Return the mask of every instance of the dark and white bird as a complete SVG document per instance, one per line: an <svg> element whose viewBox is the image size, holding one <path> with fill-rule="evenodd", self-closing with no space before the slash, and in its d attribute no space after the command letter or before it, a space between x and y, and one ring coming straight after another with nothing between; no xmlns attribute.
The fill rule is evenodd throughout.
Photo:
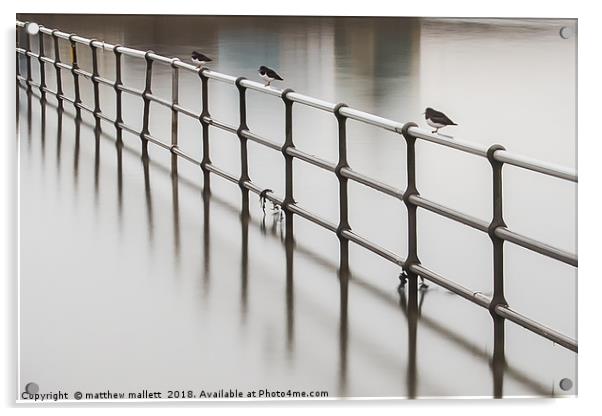
<svg viewBox="0 0 602 416"><path fill-rule="evenodd" d="M199 68L200 68L205 64L212 61L212 59L201 53L197 51L193 51L191 55L191 59L194 64Z"/></svg>
<svg viewBox="0 0 602 416"><path fill-rule="evenodd" d="M424 113L426 121L430 126L436 128L432 133L437 133L440 128L451 125L458 125L455 123L443 113L439 111L433 109L429 107L427 107Z"/></svg>
<svg viewBox="0 0 602 416"><path fill-rule="evenodd" d="M258 71L260 75L266 82L265 86L270 86L271 82L274 80L278 80L282 81L284 79L279 75L274 71L274 70L262 65L263 66L260 66Z"/></svg>

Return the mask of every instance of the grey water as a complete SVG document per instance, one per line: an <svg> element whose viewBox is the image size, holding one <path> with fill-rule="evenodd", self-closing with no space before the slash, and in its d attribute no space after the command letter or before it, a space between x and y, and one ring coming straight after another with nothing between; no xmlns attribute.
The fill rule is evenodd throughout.
<svg viewBox="0 0 602 416"><path fill-rule="evenodd" d="M339 270L339 244L335 235L295 216L293 237L269 210L265 217L256 196L251 193L248 216L241 214L241 192L235 185L212 175L211 194L204 193L201 169L180 159L174 175L169 152L149 144L149 160L141 159L140 138L124 132L122 148L115 145L115 128L103 121L101 133L94 130L94 119L84 111L78 121L69 102L62 113L51 95L46 103L19 87L18 128L20 209L20 300L19 391L29 382L38 383L41 392L212 390L328 391L330 397L554 396L577 394L577 355L510 322L505 323L505 366L494 358L494 331L490 313L433 284L411 299L397 291L399 268L351 243L349 280ZM515 153L576 169L576 72L577 28L575 20L497 19L64 15L22 15L17 18L100 40L187 59L194 48L213 58L212 70L260 81L256 69L263 64L277 70L285 80L274 85L400 121L413 121L427 128L421 113L428 106L444 111L459 125L440 131L455 138L487 145L498 143ZM573 267L505 243L505 295L512 308L573 338L577 338L577 271ZM577 185L509 166L504 168L504 217L511 230L576 253ZM422 196L489 222L492 214L491 173L487 160L419 140L417 147L417 185ZM492 295L492 248L488 235L418 209L418 254L425 266L477 292ZM406 212L401 202L350 182L350 223L355 232L404 257L407 253ZM405 187L405 144L398 134L348 121L348 160L352 168L401 189ZM338 219L338 183L335 176L295 160L294 190L297 203L335 223ZM293 131L296 147L332 161L337 159L336 122L332 115L294 104ZM284 109L280 99L248 91L248 128L279 143L284 141ZM284 160L281 154L249 142L250 178L262 187L284 195ZM237 136L210 128L211 159L217 166L237 176L241 173ZM237 125L239 116L235 87L210 80L211 117ZM200 160L202 155L200 122L179 116L179 147ZM181 70L180 104L197 112L201 110L200 79ZM152 104L150 128L152 135L169 143L171 110ZM144 62L123 57L124 84L143 89ZM154 64L153 92L166 99L171 98L171 68ZM124 121L138 129L142 126L142 99L124 93ZM108 80L115 77L113 53L99 51L99 71ZM114 90L101 85L100 103L103 113L115 117ZM83 70L92 70L90 48L78 45L78 59ZM94 103L91 82L81 78L82 98L87 105ZM65 94L73 96L72 74L63 71ZM68 42L60 41L60 60L71 62ZM46 82L55 90L55 70L46 64ZM45 54L54 58L51 39L44 36ZM33 79L39 81L39 62L32 60ZM574 382L567 392L558 385L566 377ZM32 50L38 51L38 36L31 36ZM568 40L559 35L562 27L570 28Z"/></svg>

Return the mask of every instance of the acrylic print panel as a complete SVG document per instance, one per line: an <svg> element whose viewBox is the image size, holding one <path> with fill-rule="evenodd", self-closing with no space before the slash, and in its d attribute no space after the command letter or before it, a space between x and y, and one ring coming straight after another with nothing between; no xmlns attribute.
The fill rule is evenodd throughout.
<svg viewBox="0 0 602 416"><path fill-rule="evenodd" d="M573 396L577 394L576 287L576 20L468 18L96 15L20 14L17 20L42 26L17 24L20 193L19 401L175 400L477 397L484 398ZM211 58L200 67L191 58L194 50ZM284 78L261 77L259 67L266 66Z"/></svg>

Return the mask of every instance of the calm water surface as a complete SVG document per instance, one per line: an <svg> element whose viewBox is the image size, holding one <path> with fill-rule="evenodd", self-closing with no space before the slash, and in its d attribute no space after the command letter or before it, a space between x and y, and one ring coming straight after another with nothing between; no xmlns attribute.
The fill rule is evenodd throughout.
<svg viewBox="0 0 602 416"><path fill-rule="evenodd" d="M180 159L174 176L169 153L150 144L150 162L141 159L139 139L124 132L124 148L115 147L115 130L107 123L98 135L88 113L78 122L70 105L60 114L53 97L44 105L21 89L19 94L21 306L20 383L37 382L42 391L114 391L214 389L327 390L331 396L531 396L576 394L576 387L565 393L557 385L565 376L576 382L576 355L513 324L506 323L506 368L493 359L494 331L489 313L434 285L414 299L397 293L399 268L351 243L349 276L339 269L339 248L336 236L296 216L294 238L269 214L264 218L256 196L250 195L250 216L242 215L239 189L217 177L212 177L211 195L203 194L201 170ZM286 79L280 86L404 122L413 120L424 126L421 114L427 105L443 110L460 125L442 131L460 139L488 145L499 142L510 151L576 169L576 37L560 38L560 27L576 28L575 21L564 20L180 17L21 16L50 27L183 59L195 48L214 58L213 70L259 80L255 69L262 64L275 68ZM576 252L576 185L508 166L504 170L505 219L511 229L561 248ZM508 243L506 247L506 298L514 309L576 338L576 269ZM417 145L418 188L425 197L488 221L491 216L491 172L486 160L421 141ZM492 257L489 236L419 209L419 257L427 267L476 291L492 294ZM406 256L406 212L402 204L358 184L350 183L350 223L356 232L401 255ZM403 189L405 185L405 146L400 136L349 120L349 161L352 168ZM336 223L338 219L338 184L334 176L295 160L295 199L303 206ZM298 148L334 161L337 154L335 117L295 104L293 137ZM248 91L248 123L251 130L281 143L284 139L284 109L279 99ZM284 162L281 154L249 142L250 177L261 186L284 195ZM239 176L239 148L236 136L211 128L211 159L220 167ZM231 86L210 81L210 110L213 118L238 124L237 91ZM200 123L181 115L179 130L180 148L201 159ZM200 83L197 76L181 73L180 101L184 106L200 112ZM151 133L167 142L170 136L170 111L152 104ZM142 89L145 75L142 61L123 57L124 83ZM166 99L171 96L170 67L154 65L153 92ZM141 128L142 99L124 94L124 120L136 128ZM114 91L101 85L101 111L114 117ZM101 75L114 80L113 53L99 53ZM89 48L77 47L81 68L92 70ZM91 84L81 79L84 102L93 103ZM64 71L65 92L72 96L73 80ZM68 44L61 42L61 60L70 60ZM47 81L54 90L54 70L47 70ZM53 57L50 39L45 37L46 52ZM33 61L34 80L40 65Z"/></svg>

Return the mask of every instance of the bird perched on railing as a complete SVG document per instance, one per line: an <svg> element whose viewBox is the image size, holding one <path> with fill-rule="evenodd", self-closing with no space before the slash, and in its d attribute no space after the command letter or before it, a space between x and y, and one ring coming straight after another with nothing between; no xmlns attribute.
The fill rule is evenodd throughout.
<svg viewBox="0 0 602 416"><path fill-rule="evenodd" d="M270 86L271 82L274 80L278 80L283 81L284 79L272 69L271 69L263 65L259 67L258 71L260 75L266 82L265 86Z"/></svg>
<svg viewBox="0 0 602 416"><path fill-rule="evenodd" d="M457 125L448 117L442 112L433 109L429 107L427 107L424 113L426 121L430 126L436 129L432 132L437 133L440 128L451 125Z"/></svg>
<svg viewBox="0 0 602 416"><path fill-rule="evenodd" d="M203 65L207 63L212 61L212 59L201 53L197 51L193 51L191 55L191 59L194 64L199 68L203 67Z"/></svg>

